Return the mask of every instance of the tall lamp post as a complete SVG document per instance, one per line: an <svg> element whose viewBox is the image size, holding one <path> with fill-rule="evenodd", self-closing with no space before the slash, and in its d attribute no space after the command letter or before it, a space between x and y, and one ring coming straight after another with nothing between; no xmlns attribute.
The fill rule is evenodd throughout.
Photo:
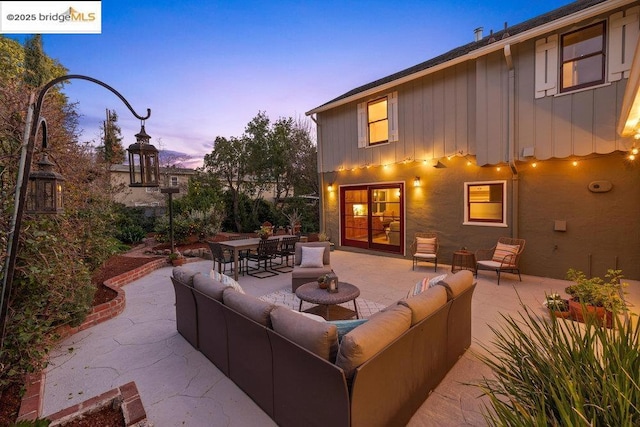
<svg viewBox="0 0 640 427"><path fill-rule="evenodd" d="M108 89L118 97L135 117L142 121L141 131L136 136L137 142L129 147L130 187L159 187L158 149L149 144L149 138L144 129L144 121L150 117L152 111L148 108L146 116L138 115L126 99L116 90L102 81L83 75L66 75L52 80L41 88L35 101L32 95L27 114L25 131L20 164L17 178L14 209L8 234L7 257L4 267L4 273L0 295L0 350L4 345L9 299L13 282L23 214L25 209L35 213L56 213L62 210L62 193L64 177L52 171L53 165L46 157L47 141L47 132L46 121L40 117L45 95L55 85L64 81L75 79L87 80ZM41 169L35 173L30 174L37 133L42 127L42 158L38 164ZM26 203L28 186L30 193Z"/></svg>

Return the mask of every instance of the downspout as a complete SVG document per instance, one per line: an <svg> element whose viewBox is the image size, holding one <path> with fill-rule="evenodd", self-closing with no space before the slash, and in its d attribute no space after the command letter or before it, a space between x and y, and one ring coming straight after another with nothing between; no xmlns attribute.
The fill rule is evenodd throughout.
<svg viewBox="0 0 640 427"><path fill-rule="evenodd" d="M512 58L510 44L504 45L504 54L508 70L508 81L507 130L508 134L507 157L512 174L512 194L511 201L512 223L512 237L517 238L519 235L519 188L518 173L515 161L516 157L515 152L515 71Z"/></svg>
<svg viewBox="0 0 640 427"><path fill-rule="evenodd" d="M320 232L326 232L326 228L325 209L324 210L325 202L324 194L325 188L325 184L323 168L323 157L321 152L321 148L319 130L319 125L316 119L313 114L309 116L316 126L316 143L318 160L319 176L319 187L320 213L319 211L320 218L319 218L321 227Z"/></svg>

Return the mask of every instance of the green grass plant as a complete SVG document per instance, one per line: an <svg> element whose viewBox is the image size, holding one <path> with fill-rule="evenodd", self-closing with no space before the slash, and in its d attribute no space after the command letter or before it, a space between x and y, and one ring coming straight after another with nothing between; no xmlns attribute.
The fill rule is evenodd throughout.
<svg viewBox="0 0 640 427"><path fill-rule="evenodd" d="M492 369L494 377L483 379L475 384L489 400L483 412L488 425L503 426L640 426L640 357L639 322L614 316L615 329L601 328L593 319L584 324L561 319L541 317L523 305L523 311L514 317L502 315L503 324L491 328L495 336L491 345L481 344L482 352L477 354L481 361Z"/></svg>

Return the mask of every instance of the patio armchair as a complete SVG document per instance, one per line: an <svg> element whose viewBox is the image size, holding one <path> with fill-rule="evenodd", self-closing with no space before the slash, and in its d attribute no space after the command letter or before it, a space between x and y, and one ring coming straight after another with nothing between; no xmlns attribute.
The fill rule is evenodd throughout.
<svg viewBox="0 0 640 427"><path fill-rule="evenodd" d="M517 273L519 277L520 281L522 281L518 265L520 257L525 247L525 240L506 237L499 237L497 244L493 248L487 249L480 249L475 252L476 263L475 275L477 278L478 270L491 270L496 272L498 276L498 286L500 281L500 274L503 272Z"/></svg>
<svg viewBox="0 0 640 427"><path fill-rule="evenodd" d="M414 271L419 261L431 262L434 263L434 271L437 271L437 257L439 246L437 232L416 232L415 235L414 240L410 246L410 250L412 254L413 262L412 268Z"/></svg>

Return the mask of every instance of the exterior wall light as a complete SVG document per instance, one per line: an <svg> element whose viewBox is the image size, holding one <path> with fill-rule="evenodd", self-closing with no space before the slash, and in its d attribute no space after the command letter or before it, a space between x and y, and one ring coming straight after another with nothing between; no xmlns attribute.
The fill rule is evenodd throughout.
<svg viewBox="0 0 640 427"><path fill-rule="evenodd" d="M334 191L334 187L333 183L329 183L331 184L328 184L327 189L329 192L333 192Z"/></svg>
<svg viewBox="0 0 640 427"><path fill-rule="evenodd" d="M420 187L421 185L421 181L419 176L416 176L413 183L414 187Z"/></svg>

